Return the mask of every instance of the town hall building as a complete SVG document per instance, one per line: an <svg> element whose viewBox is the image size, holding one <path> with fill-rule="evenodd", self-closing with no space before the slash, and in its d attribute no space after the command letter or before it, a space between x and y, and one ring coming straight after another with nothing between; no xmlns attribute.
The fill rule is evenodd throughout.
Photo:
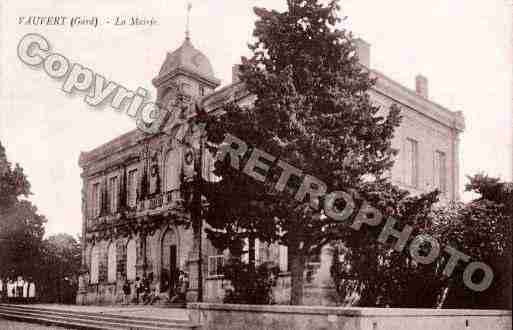
<svg viewBox="0 0 513 330"><path fill-rule="evenodd" d="M82 170L82 235L83 239L82 268L77 296L77 304L102 304L121 303L123 295L122 287L126 279L132 286L133 295L135 278L144 276L150 280L150 285L163 302L168 298L175 279L172 275L180 270L188 274L187 301L196 301L201 294L204 301L222 302L227 284L220 271L226 256L222 251L217 251L208 240L205 233L187 225L190 215L185 206L182 186L194 171L193 157L196 134L193 127L166 127L164 122L162 132L150 135L136 129L90 151L81 153L79 163ZM370 92L372 100L384 110L397 103L404 118L401 125L396 131L392 145L400 151L390 175L393 182L415 193L427 192L439 188L444 200L458 200L459 154L459 136L465 128L462 112L454 112L428 99L428 79L420 75L416 77L415 89L409 89L370 67L370 45L360 39L356 39L361 64L370 69L377 82ZM235 101L242 106L250 106L255 98L247 92L238 78L238 66L232 67L233 78L230 84L221 88L208 57L193 46L188 36L179 48L167 54L159 73L152 81L157 91L157 103L165 105L172 101L186 111L193 111L197 102L208 114L220 112L226 102ZM309 260L305 273L305 304L330 304L323 294L323 289L328 286L332 251L327 245L318 257ZM290 282L286 247L256 242L256 262L273 261L279 266L280 274L274 292L276 303L288 303L290 295Z"/></svg>

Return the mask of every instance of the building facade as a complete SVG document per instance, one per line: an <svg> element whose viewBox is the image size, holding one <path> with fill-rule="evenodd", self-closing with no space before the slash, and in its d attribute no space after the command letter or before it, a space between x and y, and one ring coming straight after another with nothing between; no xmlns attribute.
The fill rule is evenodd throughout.
<svg viewBox="0 0 513 330"><path fill-rule="evenodd" d="M180 269L189 275L189 286L186 297L187 301L196 301L201 293L204 301L222 301L227 284L220 272L225 258L223 251L217 251L206 238L205 233L193 226L186 226L191 215L184 206L189 197L184 194L184 185L194 176L194 158L206 162L209 155L197 155L198 132L194 125L174 125L169 121L163 121L161 132L151 135L134 130L88 152L81 153L79 163L82 170L82 229L83 245L82 258L83 270L80 277L77 304L120 303L123 295L122 286L126 279L133 286L136 278L146 276L155 292L165 301L176 278L172 276ZM385 111L394 103L400 107L404 118L394 137L393 146L400 150L395 164L390 174L392 181L414 193L424 192L439 188L446 200L458 200L459 152L459 134L464 130L464 121L461 112L453 112L429 100L427 78L417 75L415 91L408 89L379 72L371 70L378 82L370 92L372 99ZM171 103L180 108L184 117L192 116L196 101L209 113L221 112L225 103L234 100L242 106L250 106L255 98L247 92L238 80L237 66L233 66L233 82L217 90L220 84L207 57L193 46L187 37L176 51L167 54L161 69L153 83L157 90L157 103L165 107ZM317 258L312 258L305 269L305 304L329 304L331 249L327 245ZM287 263L287 250L285 246L271 245L256 241L256 262L272 261L279 265L281 273L274 292L277 303L287 303L290 295L290 280ZM370 46L362 40L356 40L362 64L370 69Z"/></svg>

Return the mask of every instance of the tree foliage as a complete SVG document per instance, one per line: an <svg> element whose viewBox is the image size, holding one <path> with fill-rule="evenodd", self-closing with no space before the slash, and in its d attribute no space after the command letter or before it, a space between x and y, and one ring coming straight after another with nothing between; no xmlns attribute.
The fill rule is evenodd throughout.
<svg viewBox="0 0 513 330"><path fill-rule="evenodd" d="M437 192L414 197L396 187L383 185L368 184L368 193L360 192L361 196L372 205L380 210L386 218L391 216L398 221L394 228L400 230L407 224L413 227L409 242L418 234L427 234L436 239L442 248L439 257L433 263L426 265L415 263L406 247L401 253L392 250L393 239L389 244L380 244L377 239L383 226L363 228L359 231L348 232L338 246L340 255L335 256L332 272L340 299L341 304L378 307L469 308L511 308L511 281L512 211L511 204L513 200L511 185L497 179L481 174L469 178L466 190L478 193L479 197L468 203L451 203L447 205L436 205ZM471 257L468 262L479 261L487 264L494 270L494 278L491 286L483 292L475 292L465 286L462 276L467 262L460 262L449 278L442 273L450 256L442 251L447 245ZM472 280L479 282L483 274L478 272Z"/></svg>
<svg viewBox="0 0 513 330"><path fill-rule="evenodd" d="M223 302L227 303L248 304L273 304L272 292L272 288L275 284L278 273L278 268L270 264L264 263L260 265L255 269L251 269L250 265L242 262L238 259L231 259L223 269L224 278L230 281L231 287L227 292Z"/></svg>
<svg viewBox="0 0 513 330"><path fill-rule="evenodd" d="M37 209L31 202L23 198L30 196L30 185L20 165L16 164L13 169L11 163L7 159L4 147L0 144L0 262L2 265L0 276L15 276L21 274L28 276L32 276L37 274L34 268L40 256L40 246L42 238L44 234L44 224L46 220L44 216L38 214Z"/></svg>
<svg viewBox="0 0 513 330"><path fill-rule="evenodd" d="M80 266L81 256L80 244L71 236L67 234L59 234L43 239L46 219L31 202L26 199L30 194L30 184L21 166L17 163L14 167L7 159L4 147L0 144L0 278L22 276L26 278L31 278L35 281L38 295L42 300L52 302L73 302L72 296L76 290L72 285Z"/></svg>
<svg viewBox="0 0 513 330"><path fill-rule="evenodd" d="M420 234L429 234L434 225L430 215L433 204L438 201L438 191L417 196L412 196L406 191L388 182L373 182L362 185L354 199L358 207L362 206L364 202L379 210L383 216L382 224L375 226L368 226L364 225L358 230L348 229L339 233L340 240L336 246L338 250L331 271L339 297L339 304L350 305L385 307L435 307L444 283L437 275L441 273L442 269L437 268L437 264L425 265L418 264L411 258L407 245L400 253L394 250L396 239L391 237L385 244L379 243L378 238L387 219L392 218L396 220L394 227L400 231L407 225L412 227L411 239Z"/></svg>
<svg viewBox="0 0 513 330"><path fill-rule="evenodd" d="M477 198L466 204L459 206L456 216L450 219L444 218L437 229L439 240L458 249L471 257L471 261L480 261L489 265L494 270L494 278L492 284L486 291L476 292L467 288L461 279L462 267L457 269L458 274L449 281L447 297L444 306L454 308L511 308L512 277L513 195L512 184L483 174L478 174L468 178L469 182L466 186L466 190L480 194ZM479 281L481 275L475 274L475 281Z"/></svg>
<svg viewBox="0 0 513 330"><path fill-rule="evenodd" d="M81 264L81 244L74 237L68 234L56 234L49 237L42 242L42 256L39 268L41 272L37 278L40 285L40 291L42 300L51 302L70 303L74 303L74 299L77 288L77 276L79 272Z"/></svg>
<svg viewBox="0 0 513 330"><path fill-rule="evenodd" d="M301 170L299 175L290 179L284 191L275 190L281 171L276 165L269 171L266 182L262 183L247 177L237 169L230 169L227 162L217 164L217 172L223 179L209 196L224 192L222 196L212 198L209 223L217 232L214 240L225 242L239 239L239 233L252 233L265 240L273 240L288 246L292 285L291 304L301 304L303 275L305 258L312 253L318 253L320 248L334 238L335 228L341 224L321 216L319 203L312 205L305 199L298 201L293 198L307 174L325 182L328 191L343 190L358 187L368 175L379 178L392 166L396 151L390 146L394 130L400 123L399 111L396 107L381 110L371 103L368 92L375 82L359 63L350 32L336 28L340 21L338 1L323 2L314 0L301 1L289 0L287 11L281 12L255 8L257 18L253 35L256 41L249 46L253 54L250 59L242 58L241 79L248 91L257 97L252 107L243 110L234 103L225 107L222 117L210 118L207 124L208 140L220 144L227 132L242 139L252 148L258 148ZM239 160L244 164L251 151L246 158Z"/></svg>

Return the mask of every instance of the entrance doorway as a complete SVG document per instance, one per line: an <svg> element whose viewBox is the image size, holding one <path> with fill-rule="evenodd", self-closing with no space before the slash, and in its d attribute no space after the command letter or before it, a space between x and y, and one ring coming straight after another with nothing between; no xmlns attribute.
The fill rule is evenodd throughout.
<svg viewBox="0 0 513 330"><path fill-rule="evenodd" d="M173 230L169 229L163 237L162 242L162 257L161 280L161 292L165 292L169 293L169 297L172 297L174 293L174 289L178 281L178 259L177 238Z"/></svg>

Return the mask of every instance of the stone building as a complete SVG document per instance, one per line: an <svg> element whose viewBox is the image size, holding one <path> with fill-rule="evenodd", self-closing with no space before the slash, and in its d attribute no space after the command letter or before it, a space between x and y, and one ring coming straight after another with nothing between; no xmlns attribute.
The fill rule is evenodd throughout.
<svg viewBox="0 0 513 330"><path fill-rule="evenodd" d="M164 121L162 132L151 136L136 129L90 151L81 153L79 163L82 169L83 253L83 273L80 278L77 304L119 303L122 298L122 286L125 278L133 285L135 277L149 276L152 288L163 298L167 297L177 268L190 274L187 301L195 301L202 290L204 301L222 301L226 284L219 270L225 258L222 251L217 251L199 231L184 224L191 215L185 209L182 185L189 179L194 171L194 158L197 139L195 128L184 125L174 126ZM415 80L415 91L403 86L379 72L371 70L373 75L378 78L376 86L370 91L373 101L387 109L393 102L401 108L404 119L394 138L393 145L400 150L396 163L390 174L393 181L415 193L427 191L439 188L447 200L458 200L459 172L458 158L459 134L464 130L464 121L461 112L453 112L431 101L428 96L428 79L420 75ZM237 66L233 66L233 80L231 84L218 89L220 84L207 57L193 46L187 37L179 48L166 56L160 71L152 81L157 90L157 102L163 105L173 102L182 108L185 115L194 111L193 103L198 102L209 113L220 111L227 101L235 100L241 105L250 106L254 99L238 80ZM326 304L323 288L329 285L330 247L325 247L318 258L311 258L306 268L305 304ZM258 262L273 260L279 265L281 273L274 293L277 302L288 303L290 291L290 279L287 272L287 247L256 243L256 257ZM357 45L362 64L370 69L370 45L359 39ZM202 272L198 272L200 259Z"/></svg>

